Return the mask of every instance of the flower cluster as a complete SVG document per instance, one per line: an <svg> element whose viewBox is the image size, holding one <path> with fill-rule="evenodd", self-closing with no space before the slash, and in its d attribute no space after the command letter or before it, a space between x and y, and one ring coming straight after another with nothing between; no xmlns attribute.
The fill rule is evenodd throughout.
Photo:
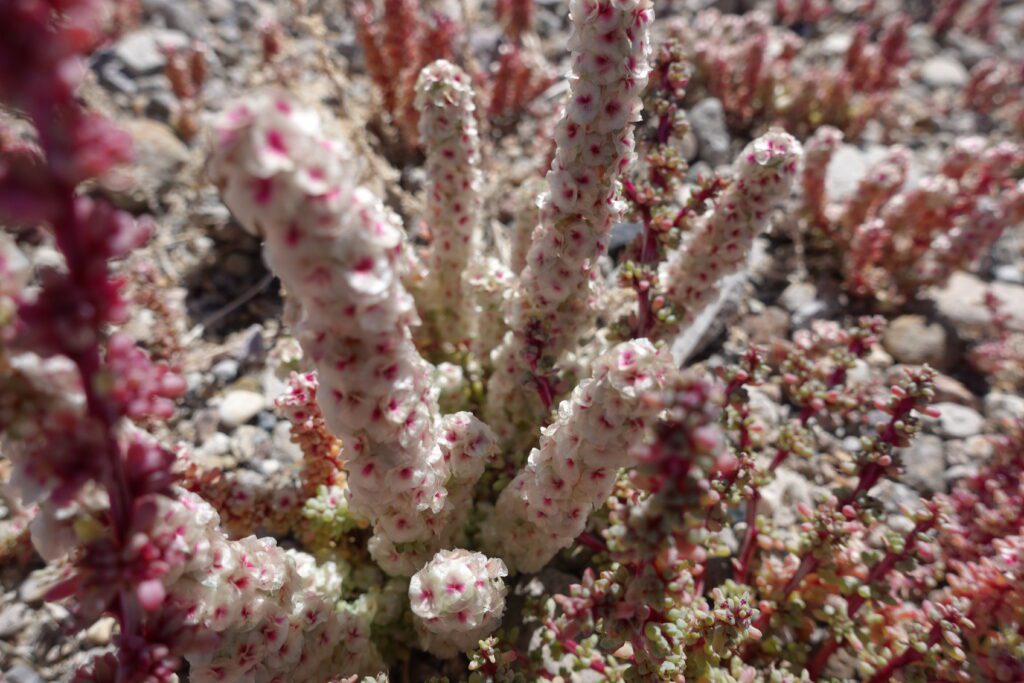
<svg viewBox="0 0 1024 683"><path fill-rule="evenodd" d="M643 393L663 385L671 363L646 340L634 342L625 342L609 350L595 362L592 378L581 383L559 407L557 420L542 431L540 446L532 451L525 467L500 495L492 518L488 520L484 533L487 544L515 570L529 572L540 570L560 549L569 545L584 529L591 512L605 500L611 491L619 469L632 461L630 447L640 439L657 410L643 399Z"/></svg>
<svg viewBox="0 0 1024 683"><path fill-rule="evenodd" d="M965 105L972 110L988 117L995 122L1001 123L1011 131L1019 133L1024 129L1024 69L1018 64L1003 60L992 58L979 61L970 71L968 83L964 86L963 97Z"/></svg>
<svg viewBox="0 0 1024 683"><path fill-rule="evenodd" d="M507 588L502 579L508 573L502 560L490 559L478 552L441 550L411 578L409 585L409 599L413 613L416 617L416 627L425 649L442 657L453 657L457 652L470 650L497 628L504 613Z"/></svg>
<svg viewBox="0 0 1024 683"><path fill-rule="evenodd" d="M334 675L376 671L381 667L369 638L369 615L357 605L336 607L341 594L341 578L332 562L318 565L306 554L280 549L272 539L258 539L252 536L236 541L228 540L218 528L218 516L211 506L196 496L182 492L175 501L168 501L158 510L159 527L182 559L163 579L169 606L183 614L185 623L195 625L214 637L213 647L197 648L188 654L192 681L282 681L288 679L323 681Z"/></svg>

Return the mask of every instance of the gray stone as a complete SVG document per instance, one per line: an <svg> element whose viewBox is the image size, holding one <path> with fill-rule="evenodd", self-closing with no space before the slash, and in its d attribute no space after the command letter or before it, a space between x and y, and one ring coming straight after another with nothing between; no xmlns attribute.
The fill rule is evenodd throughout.
<svg viewBox="0 0 1024 683"><path fill-rule="evenodd" d="M1012 330L1024 331L1024 286L1003 282L987 284L972 274L958 271L954 273L944 287L930 289L929 294L939 312L954 325L960 336L987 337L990 333L991 315L984 303L986 291L990 291L998 297L1001 303L1001 311L1008 315L1008 325Z"/></svg>
<svg viewBox="0 0 1024 683"><path fill-rule="evenodd" d="M189 39L185 33L175 30L155 28L145 28L130 33L122 37L113 47L113 54L124 66L125 72L132 76L140 76L160 72L166 64L164 48L179 49L188 45Z"/></svg>
<svg viewBox="0 0 1024 683"><path fill-rule="evenodd" d="M242 463L266 460L271 458L273 449L271 435L259 427L250 425L240 425L231 438L231 453Z"/></svg>
<svg viewBox="0 0 1024 683"><path fill-rule="evenodd" d="M958 88L966 85L969 75L967 69L953 55L941 54L926 60L921 67L921 79L929 86L933 88Z"/></svg>
<svg viewBox="0 0 1024 683"><path fill-rule="evenodd" d="M84 634L87 641L94 646L102 647L108 645L111 641L116 622L114 618L109 616L101 618L88 628Z"/></svg>
<svg viewBox="0 0 1024 683"><path fill-rule="evenodd" d="M97 71L98 77L100 84L112 91L126 95L135 95L138 91L138 86L136 82L124 72L122 62L118 60L109 60L102 64Z"/></svg>
<svg viewBox="0 0 1024 683"><path fill-rule="evenodd" d="M943 440L939 437L929 434L920 434L908 448L899 449L906 469L902 480L914 489L923 493L931 493L942 490L944 486L945 457Z"/></svg>
<svg viewBox="0 0 1024 683"><path fill-rule="evenodd" d="M776 471L774 480L767 486L761 488L762 499L761 503L766 514L770 515L778 528L788 528L795 524L798 520L796 509L797 504L802 503L813 506L815 492L818 488L804 477L782 465Z"/></svg>
<svg viewBox="0 0 1024 683"><path fill-rule="evenodd" d="M867 155L857 147L849 144L843 144L835 152L827 168L825 185L827 198L831 201L838 201L846 199L855 191L860 180L867 172L870 162Z"/></svg>
<svg viewBox="0 0 1024 683"><path fill-rule="evenodd" d="M693 107L688 114L690 125L698 143L700 157L716 168L732 161L730 151L731 137L727 129L724 108L720 100L716 98L706 98Z"/></svg>
<svg viewBox="0 0 1024 683"><path fill-rule="evenodd" d="M912 510L922 510L924 506L924 501L919 493L907 485L888 479L883 478L872 490L871 494L882 502L884 509L891 514L899 512L901 507L906 507Z"/></svg>
<svg viewBox="0 0 1024 683"><path fill-rule="evenodd" d="M225 395L218 409L221 422L225 425L235 427L246 423L256 416L265 406L266 402L263 394L246 390L232 390Z"/></svg>
<svg viewBox="0 0 1024 683"><path fill-rule="evenodd" d="M231 441L230 437L222 432L216 432L208 438L204 440L202 445L197 451L197 455L206 458L212 458L225 455L231 451Z"/></svg>
<svg viewBox="0 0 1024 683"><path fill-rule="evenodd" d="M941 324L929 321L922 316L916 315L902 315L892 321L886 329L883 336L883 346L897 362L912 365L921 365L926 363L940 370L948 369L954 360L953 347L945 329Z"/></svg>
<svg viewBox="0 0 1024 683"><path fill-rule="evenodd" d="M18 597L21 601L30 605L38 605L42 603L46 594L59 579L55 565L51 565L36 570L29 574L19 587Z"/></svg>
<svg viewBox="0 0 1024 683"><path fill-rule="evenodd" d="M984 411L989 420L996 424L1009 421L1024 419L1024 396L999 392L990 392L984 399Z"/></svg>
<svg viewBox="0 0 1024 683"><path fill-rule="evenodd" d="M614 255L631 244L641 232L643 228L643 224L638 222L618 222L613 225L608 245L608 253Z"/></svg>
<svg viewBox="0 0 1024 683"><path fill-rule="evenodd" d="M932 432L949 439L964 439L981 433L984 426L984 418L976 411L966 406L947 402L935 403L934 408L940 412L939 418L928 419L928 424Z"/></svg>
<svg viewBox="0 0 1024 683"><path fill-rule="evenodd" d="M853 34L848 31L835 30L830 32L825 35L822 41L821 46L822 51L833 56L841 56L846 54L853 40Z"/></svg>
<svg viewBox="0 0 1024 683"><path fill-rule="evenodd" d="M156 121L147 119L132 119L119 122L125 131L131 135L135 149L135 163L137 171L134 175L143 177L149 182L157 184L157 189L161 190L167 187L182 168L189 162L190 156L188 148L174 133L168 126Z"/></svg>
<svg viewBox="0 0 1024 683"><path fill-rule="evenodd" d="M5 607L0 613L0 638L6 639L22 631L29 621L31 617L28 609L25 604L18 602L14 602Z"/></svg>
<svg viewBox="0 0 1024 683"><path fill-rule="evenodd" d="M181 0L141 0L146 13L162 18L167 27L184 32L193 37L199 37L203 31L204 23L201 16L192 10L192 3ZM208 4L208 0L202 4ZM245 4L238 2L234 4Z"/></svg>
<svg viewBox="0 0 1024 683"><path fill-rule="evenodd" d="M304 457L301 448L291 440L291 424L283 420L277 423L273 430L272 444L273 446L275 459L284 462L299 462Z"/></svg>
<svg viewBox="0 0 1024 683"><path fill-rule="evenodd" d="M25 665L17 664L7 671L5 675L6 679L9 683L43 683L43 679L37 672Z"/></svg>
<svg viewBox="0 0 1024 683"><path fill-rule="evenodd" d="M813 283L807 282L793 282L785 288L779 297L778 303L792 314L801 308L816 301L818 297L817 287Z"/></svg>

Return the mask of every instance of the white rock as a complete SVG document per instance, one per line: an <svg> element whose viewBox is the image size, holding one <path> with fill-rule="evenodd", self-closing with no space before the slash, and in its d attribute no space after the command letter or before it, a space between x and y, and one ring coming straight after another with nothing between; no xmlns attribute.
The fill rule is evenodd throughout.
<svg viewBox="0 0 1024 683"><path fill-rule="evenodd" d="M991 392L984 398L984 410L987 417L995 423L1024 419L1024 397L1017 395L998 392Z"/></svg>
<svg viewBox="0 0 1024 683"><path fill-rule="evenodd" d="M964 439L981 433L984 427L984 418L976 411L969 407L954 403L943 402L933 405L940 413L939 417L929 421L931 431L945 438Z"/></svg>
<svg viewBox="0 0 1024 683"><path fill-rule="evenodd" d="M255 417L265 407L266 403L264 396L257 392L245 390L232 390L225 395L219 407L219 414L221 422L226 426L235 427L244 424Z"/></svg>
<svg viewBox="0 0 1024 683"><path fill-rule="evenodd" d="M185 47L189 42L188 36L180 31L156 28L147 28L130 33L121 38L113 48L113 53L123 64L127 73L134 76L147 75L160 71L166 63L166 56L162 50L165 46L174 49Z"/></svg>
<svg viewBox="0 0 1024 683"><path fill-rule="evenodd" d="M966 84L969 77L968 71L957 59L949 55L938 55L925 61L921 68L921 78L929 86L933 88L956 87L961 87Z"/></svg>

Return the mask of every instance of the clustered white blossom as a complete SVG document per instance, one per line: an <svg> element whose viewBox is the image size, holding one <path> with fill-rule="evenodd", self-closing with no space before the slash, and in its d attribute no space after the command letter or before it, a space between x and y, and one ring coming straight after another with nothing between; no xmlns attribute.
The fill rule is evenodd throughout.
<svg viewBox="0 0 1024 683"><path fill-rule="evenodd" d="M642 439L648 424L658 411L650 403L642 400L643 394L663 386L671 367L671 360L645 339L619 343L595 361L592 377L580 383L570 397L560 404L557 419L542 431L539 448L533 449L526 466L500 495L494 513L483 529L485 542L491 552L504 558L511 569L527 572L538 571L583 531L590 513L610 495L619 469L633 461L630 449Z"/></svg>
<svg viewBox="0 0 1024 683"><path fill-rule="evenodd" d="M494 354L495 377L488 389L488 416L497 431L521 418L524 402L510 399L508 391L533 391L521 378L531 376L539 364L553 364L587 328L596 261L603 252L613 222L623 209L618 197L618 177L634 157L633 124L640 119L641 98L649 72L648 26L654 18L651 0L575 0L570 4L572 65L568 104L556 128L556 153L547 177L548 192L540 200L540 225L532 234L532 243L510 303L510 327L516 332Z"/></svg>
<svg viewBox="0 0 1024 683"><path fill-rule="evenodd" d="M321 386L318 397L328 429L343 441L352 512L374 521L373 555L387 572L410 574L422 564L418 558L437 549L453 512L447 504L446 482L452 475L439 440L441 426L437 390L431 386L431 368L415 348L409 328L419 322L412 298L400 282L405 258L404 234L398 219L367 189L357 186L355 157L347 147L323 135L318 115L282 93L269 92L228 108L220 119L210 167L226 203L245 228L265 238L264 257L286 287L295 310L293 330L317 370ZM406 550L415 558L409 562L401 556Z"/></svg>
<svg viewBox="0 0 1024 683"><path fill-rule="evenodd" d="M755 239L766 227L775 204L788 195L795 177L802 150L799 142L788 133L771 131L749 143L736 161L732 183L723 194L715 208L699 223L692 237L661 265L660 280L666 284L666 297L672 305L680 324L688 324L706 307L715 301L722 278L738 271L746 261Z"/></svg>
<svg viewBox="0 0 1024 683"><path fill-rule="evenodd" d="M497 628L504 612L507 589L502 579L508 573L505 565L500 559L488 559L483 553L460 550L443 550L437 553L432 560L411 578L409 586L409 600L416 619L415 623L423 648L441 657L453 657L460 651L470 650Z"/></svg>
<svg viewBox="0 0 1024 683"><path fill-rule="evenodd" d="M163 497L156 528L172 537L184 560L163 577L167 605L183 612L187 623L217 636L213 648L200 646L185 655L190 664L190 680L196 683L272 682L297 681L324 682L337 675L380 671L380 658L369 638L369 614L362 604L339 604L342 578L333 562L318 565L309 554L280 548L272 538L247 537L236 541L228 539L220 528L217 512L197 495L181 490L175 500Z"/></svg>
<svg viewBox="0 0 1024 683"><path fill-rule="evenodd" d="M460 68L444 60L437 60L420 71L416 86L415 107L420 112L419 133L426 155L428 224L433 238L430 255L430 270L434 289L430 304L436 330L441 340L456 343L463 341L468 337L466 304L461 277L470 260L475 234L480 221L480 145L476 122L474 96L470 77Z"/></svg>

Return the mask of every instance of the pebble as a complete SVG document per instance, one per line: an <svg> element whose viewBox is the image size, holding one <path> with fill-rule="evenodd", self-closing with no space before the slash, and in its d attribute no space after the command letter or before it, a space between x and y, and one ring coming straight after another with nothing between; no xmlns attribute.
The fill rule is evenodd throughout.
<svg viewBox="0 0 1024 683"><path fill-rule="evenodd" d="M991 392L984 397L984 411L989 420L997 424L1003 422L1024 419L1024 396L999 392Z"/></svg>
<svg viewBox="0 0 1024 683"><path fill-rule="evenodd" d="M939 373L935 378L935 401L940 402L950 402L960 404L974 409L978 409L978 400L972 392L962 383L956 379L947 375Z"/></svg>
<svg viewBox="0 0 1024 683"><path fill-rule="evenodd" d="M848 144L842 144L834 153L826 171L826 195L829 200L834 202L843 200L852 195L861 179L867 172L870 163L866 154L855 146Z"/></svg>
<svg viewBox="0 0 1024 683"><path fill-rule="evenodd" d="M122 37L113 47L113 54L122 63L127 74L133 76L140 76L160 72L166 64L166 57L163 50L165 47L177 49L187 46L189 42L188 36L181 31L157 28L145 28L130 33Z"/></svg>
<svg viewBox="0 0 1024 683"><path fill-rule="evenodd" d="M905 483L921 493L932 493L944 489L945 458L943 441L940 437L929 434L920 434L908 448L899 449L905 468L905 472L902 478Z"/></svg>
<svg viewBox="0 0 1024 683"><path fill-rule="evenodd" d="M211 372L218 381L225 384L231 382L238 377L239 369L239 361L229 358L216 362L211 369Z"/></svg>
<svg viewBox="0 0 1024 683"><path fill-rule="evenodd" d="M56 566L48 566L36 570L28 575L19 588L18 596L21 601L30 605L37 605L42 603L46 594L58 579Z"/></svg>
<svg viewBox="0 0 1024 683"><path fill-rule="evenodd" d="M6 639L20 632L27 624L30 618L29 611L25 604L19 602L15 602L4 608L0 613L0 638Z"/></svg>
<svg viewBox="0 0 1024 683"><path fill-rule="evenodd" d="M216 432L208 438L204 440L201 447L197 451L197 455L207 458L222 456L228 454L231 450L231 438L226 434L222 432Z"/></svg>
<svg viewBox="0 0 1024 683"><path fill-rule="evenodd" d="M277 423L273 430L273 437L272 442L275 459L284 462L298 462L302 460L303 454L300 446L291 441L291 424L283 420Z"/></svg>
<svg viewBox="0 0 1024 683"><path fill-rule="evenodd" d="M111 642L113 632L116 622L114 618L108 616L101 618L88 628L84 634L86 639L90 644L100 647L107 645Z"/></svg>
<svg viewBox="0 0 1024 683"><path fill-rule="evenodd" d="M257 426L247 425L240 425L231 438L231 452L241 463L266 460L272 457L272 442L270 434Z"/></svg>
<svg viewBox="0 0 1024 683"><path fill-rule="evenodd" d="M726 125L724 108L720 100L716 98L706 98L693 107L687 115L693 132L697 140L700 158L706 161L714 167L722 166L732 161L730 150L731 138Z"/></svg>
<svg viewBox="0 0 1024 683"><path fill-rule="evenodd" d="M1005 282L986 283L974 275L964 272L955 272L945 286L930 290L929 295L938 310L962 335L966 334L976 337L987 337L990 333L991 315L984 303L985 293L990 290L998 297L1001 303L1001 311L1009 316L1008 325L1013 330L1024 330L1024 286Z"/></svg>
<svg viewBox="0 0 1024 683"><path fill-rule="evenodd" d="M922 365L926 363L939 370L949 369L955 359L951 342L944 327L939 323L929 321L921 315L902 315L893 320L885 330L882 341L885 349L897 362L912 365Z"/></svg>
<svg viewBox="0 0 1024 683"><path fill-rule="evenodd" d="M167 125L150 119L132 119L119 122L123 129L131 135L136 153L134 175L142 180L138 183L155 183L162 189L171 184L178 173L191 160L188 148Z"/></svg>
<svg viewBox="0 0 1024 683"><path fill-rule="evenodd" d="M774 480L767 486L761 488L762 500L766 513L771 515L775 524L779 528L789 528L797 522L796 507L798 503L803 503L813 506L816 487L803 476L785 467L780 467L776 472Z"/></svg>
<svg viewBox="0 0 1024 683"><path fill-rule="evenodd" d="M219 407L219 416L223 425L234 427L247 423L259 413L265 406L266 402L263 394L246 390L232 390L225 395Z"/></svg>
<svg viewBox="0 0 1024 683"><path fill-rule="evenodd" d="M925 61L921 68L921 79L929 86L933 88L956 88L964 86L967 82L969 75L967 70L955 57L940 54Z"/></svg>
<svg viewBox="0 0 1024 683"><path fill-rule="evenodd" d="M630 245L641 232L643 227L642 223L636 222L619 222L613 225L608 246L608 253L614 256L618 252Z"/></svg>
<svg viewBox="0 0 1024 683"><path fill-rule="evenodd" d="M37 672L25 665L19 664L14 666L4 674L8 683L43 683L43 679Z"/></svg>
<svg viewBox="0 0 1024 683"><path fill-rule="evenodd" d="M940 402L932 406L941 413L938 418L928 419L928 423L933 432L945 438L954 439L964 439L981 433L984 426L984 418L975 410L966 406L948 402Z"/></svg>

